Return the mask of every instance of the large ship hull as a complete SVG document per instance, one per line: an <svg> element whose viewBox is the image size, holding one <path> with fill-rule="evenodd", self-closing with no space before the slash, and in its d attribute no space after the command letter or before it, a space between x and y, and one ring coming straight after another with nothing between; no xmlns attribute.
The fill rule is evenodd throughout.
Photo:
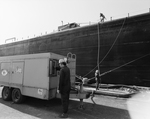
<svg viewBox="0 0 150 119"><path fill-rule="evenodd" d="M66 55L70 52L76 54L77 58L77 69L76 73L81 76L85 76L89 78L93 77L96 69L98 68L97 65L99 62L100 73L109 72L101 77L102 83L115 84L137 85L146 86L150 86L150 26L150 13L120 19L102 23L99 23L82 27L76 28L71 29L38 37L22 41L20 41L3 45L0 46L0 56L16 55L23 54L41 53L50 52L57 53L62 55Z"/></svg>

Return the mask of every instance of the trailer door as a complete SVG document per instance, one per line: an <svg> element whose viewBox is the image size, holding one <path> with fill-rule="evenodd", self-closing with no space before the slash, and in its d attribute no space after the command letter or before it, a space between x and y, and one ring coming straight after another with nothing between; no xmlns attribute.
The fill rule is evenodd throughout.
<svg viewBox="0 0 150 119"><path fill-rule="evenodd" d="M12 65L12 77L10 83L11 83L18 86L22 86L23 82L23 78L24 68L24 62L22 61L15 61L17 62L13 62Z"/></svg>
<svg viewBox="0 0 150 119"><path fill-rule="evenodd" d="M10 69L11 63L9 62L3 62L1 63L0 64L0 83L2 84L9 85L10 79Z"/></svg>
<svg viewBox="0 0 150 119"><path fill-rule="evenodd" d="M49 99L51 99L55 97L56 96L59 79L58 77L57 68L58 60L54 59L50 59L49 68L49 75L50 79L49 84Z"/></svg>

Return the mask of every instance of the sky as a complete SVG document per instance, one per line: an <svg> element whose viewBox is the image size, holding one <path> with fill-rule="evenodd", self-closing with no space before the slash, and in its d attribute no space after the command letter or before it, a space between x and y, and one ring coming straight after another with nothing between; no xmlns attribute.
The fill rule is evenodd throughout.
<svg viewBox="0 0 150 119"><path fill-rule="evenodd" d="M112 19L116 19L120 18L127 17L129 12L129 16L131 16L143 13L150 12L150 0L0 0L0 44L5 44L5 42L8 43L13 41L7 39L11 39L16 38L17 41L24 40L35 37L54 32L56 32L59 26L63 24L71 23L73 22L80 23L81 27L83 25L87 25L90 23L95 23L99 22L99 18L101 12L105 15L107 21L109 21L112 16Z"/></svg>

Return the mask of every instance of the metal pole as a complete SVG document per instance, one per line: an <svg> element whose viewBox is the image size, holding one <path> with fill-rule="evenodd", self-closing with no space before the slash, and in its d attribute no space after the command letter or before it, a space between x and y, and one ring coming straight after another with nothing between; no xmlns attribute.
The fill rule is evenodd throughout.
<svg viewBox="0 0 150 119"><path fill-rule="evenodd" d="M129 14L128 12L128 16L129 18Z"/></svg>

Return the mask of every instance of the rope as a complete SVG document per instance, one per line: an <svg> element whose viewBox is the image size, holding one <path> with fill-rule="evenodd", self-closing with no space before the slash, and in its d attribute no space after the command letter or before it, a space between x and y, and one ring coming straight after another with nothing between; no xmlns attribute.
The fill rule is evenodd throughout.
<svg viewBox="0 0 150 119"><path fill-rule="evenodd" d="M97 67L98 66L102 63L102 62L107 56L113 47L117 40L121 32L123 27L126 20L126 18L125 18L123 23L116 38L114 42L111 47L102 60L98 63L96 67L94 68L88 73L83 76L84 77L91 73L92 71L93 73L93 69L94 71ZM99 40L98 44L100 41L99 34L99 24L98 27L98 42ZM98 45L98 54L99 52L99 44Z"/></svg>
<svg viewBox="0 0 150 119"><path fill-rule="evenodd" d="M98 25L97 29L98 27L98 50L97 59L97 63L99 75L100 75L100 68L99 63L100 51L100 41L99 28L99 23L98 23L97 27Z"/></svg>
<svg viewBox="0 0 150 119"><path fill-rule="evenodd" d="M150 53L148 54L147 54L136 59L126 63L122 65L111 70L105 72L100 75L101 76L105 75L111 72L123 67L129 64L134 62L147 56L150 55ZM90 80L96 77L93 77L88 80Z"/></svg>
<svg viewBox="0 0 150 119"><path fill-rule="evenodd" d="M99 76L100 74L99 61L99 56L100 52L99 54L100 48L100 41L99 28L99 21L97 27L98 35L98 44L97 42L98 46L97 61L97 66L88 73L87 74L82 77L84 77L91 73L92 72L94 71L92 70L96 70L94 69L98 67L99 72Z"/></svg>
<svg viewBox="0 0 150 119"><path fill-rule="evenodd" d="M105 59L112 49L118 38L121 32L123 27L126 20L126 18L125 18L123 23L116 38L114 42L109 50L100 62L99 64L101 64L103 61Z"/></svg>

